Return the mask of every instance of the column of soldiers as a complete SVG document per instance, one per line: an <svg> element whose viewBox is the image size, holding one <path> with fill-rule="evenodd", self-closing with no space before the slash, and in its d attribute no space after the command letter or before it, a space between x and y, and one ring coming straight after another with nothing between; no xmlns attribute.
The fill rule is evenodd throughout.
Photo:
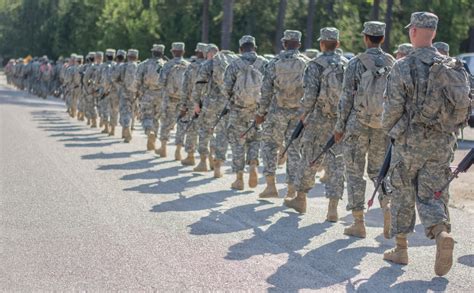
<svg viewBox="0 0 474 293"><path fill-rule="evenodd" d="M235 179L229 188L245 190L244 172L248 165L248 187L255 188L258 182L258 168L261 158L266 185L259 198L279 198L275 175L279 161L286 161L286 195L282 204L303 214L307 209L307 194L314 187L316 174L324 170L325 195L329 200L326 218L328 222L338 222L338 205L343 196L345 183L348 197L346 209L352 213L353 223L343 231L344 235L366 238L364 215L367 178L375 185L387 151L391 151L391 166L379 192L379 201L383 211L383 235L387 238L395 237L396 247L384 253L383 259L400 264L408 264L407 235L414 230L416 206L427 237L436 240L435 274L444 276L451 268L454 243L448 210L449 192L444 190L440 199L435 199L434 194L448 178L458 132L464 125L469 114L470 94L469 77L459 61L449 57L449 46L445 43L433 43L439 17L429 12L415 12L408 26L410 43L400 44L392 56L381 49L385 34L386 23L375 21L364 22L362 38L367 50L348 61L340 52L339 30L333 27L321 28L319 39L320 48L301 53L301 31L286 30L281 40L284 49L277 55L264 57L257 54L257 43L254 37L245 34L239 41L239 55L223 50L212 44L198 43L190 60L184 59L185 45L181 42L174 42L171 47L172 59L166 60L164 44L152 45L150 58L138 64L139 53L136 49L120 50L107 49L105 55L101 52L91 52L85 57L73 54L53 68L43 59L34 60L26 65L20 60L10 62L6 69L8 82L39 95L55 89L65 98L68 113L92 127L104 126L103 133L113 136L118 122L122 127L122 137L126 143L131 141L134 120L139 118L147 139L146 149L166 158L171 131L176 127L174 159L186 166L195 166L195 151L199 153L199 164L193 170L200 173L213 170L215 179L223 176L222 170L229 144L232 155L231 164ZM297 140L292 135L301 123L304 128ZM453 105L443 106L443 95L448 95ZM58 80L52 88L45 86L52 77ZM159 149L154 145L158 137L161 143ZM183 146L187 158L180 157ZM439 75L432 78L433 67ZM285 147L288 151L285 157L281 152ZM336 143L327 147L331 139Z"/></svg>

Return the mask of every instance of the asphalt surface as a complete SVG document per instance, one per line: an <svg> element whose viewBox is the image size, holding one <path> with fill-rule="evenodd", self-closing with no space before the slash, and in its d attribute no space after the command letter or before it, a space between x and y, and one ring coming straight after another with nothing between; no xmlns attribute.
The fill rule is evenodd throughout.
<svg viewBox="0 0 474 293"><path fill-rule="evenodd" d="M474 268L473 213L451 208L453 230L456 241L455 262L451 271L446 277L436 277L433 270L435 250L434 241L425 238L422 227L418 222L415 233L409 237L410 264L406 266L393 265L382 260L383 251L393 246L393 240L385 240L382 235L382 216L378 206L367 213L368 236L364 240L343 236L342 231L352 220L344 208L345 201L338 206L341 219L336 225L325 222L327 201L321 183L310 194L308 214L301 216L282 207L282 199L258 202L257 195L263 188L263 178L255 191L236 192L229 189L232 178L228 161L225 167L225 178L214 180L211 173L199 174L170 159L161 159L144 150L146 139L139 127L130 144L125 144L117 137L108 137L67 116L62 100L53 98L43 100L4 86L4 80L0 88L0 291L85 290L89 291L118 290L196 291L225 290L296 292L301 290L381 292L474 291ZM278 185L282 198L285 192L283 169L279 169ZM174 154L174 147L170 146L169 154Z"/></svg>

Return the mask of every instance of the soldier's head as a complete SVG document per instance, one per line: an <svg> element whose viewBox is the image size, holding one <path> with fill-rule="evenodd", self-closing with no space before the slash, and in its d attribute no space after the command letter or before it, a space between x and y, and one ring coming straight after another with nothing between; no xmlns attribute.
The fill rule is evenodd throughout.
<svg viewBox="0 0 474 293"><path fill-rule="evenodd" d="M185 52L185 44L182 42L173 42L172 45L171 50L171 54L172 52L173 57L178 58L183 57L183 56Z"/></svg>
<svg viewBox="0 0 474 293"><path fill-rule="evenodd" d="M160 44L153 44L152 48L151 49L151 53L154 58L162 58L164 53L165 47L164 45Z"/></svg>
<svg viewBox="0 0 474 293"><path fill-rule="evenodd" d="M206 58L209 60L213 58L219 51L219 47L218 49L217 45L211 43L206 46Z"/></svg>
<svg viewBox="0 0 474 293"><path fill-rule="evenodd" d="M95 53L95 63L98 64L102 63L104 54L102 51L98 51L96 52Z"/></svg>
<svg viewBox="0 0 474 293"><path fill-rule="evenodd" d="M412 52L413 50L413 46L410 44L412 43L403 43L399 45L396 51L394 51L394 53L396 57L396 59L400 59L406 56Z"/></svg>
<svg viewBox="0 0 474 293"><path fill-rule="evenodd" d="M338 48L340 44L339 39L339 30L333 27L325 27L320 30L320 38L319 36L318 40L320 43L320 48L322 52L330 52L335 51L337 47Z"/></svg>
<svg viewBox="0 0 474 293"><path fill-rule="evenodd" d="M438 17L434 14L429 12L414 12L411 16L410 22L405 28L409 28L409 35L411 43L414 48L426 47L430 47L434 38L435 38L438 21Z"/></svg>
<svg viewBox="0 0 474 293"><path fill-rule="evenodd" d="M106 49L105 56L106 56L106 60L109 61L109 62L114 60L116 52L115 49Z"/></svg>
<svg viewBox="0 0 474 293"><path fill-rule="evenodd" d="M206 43L198 42L196 46L195 53L196 57L201 59L205 58L205 54L207 45Z"/></svg>
<svg viewBox="0 0 474 293"><path fill-rule="evenodd" d="M281 40L283 46L285 50L296 50L300 48L301 46L301 38L302 34L300 31L294 30L285 30L284 33L283 37Z"/></svg>
<svg viewBox="0 0 474 293"><path fill-rule="evenodd" d="M117 49L116 61L119 62L123 62L125 59L126 54L125 50L121 49L119 49L118 51Z"/></svg>
<svg viewBox="0 0 474 293"><path fill-rule="evenodd" d="M447 56L449 56L449 44L448 44L444 42L435 42L434 44L433 42L433 47L435 47L440 54Z"/></svg>
<svg viewBox="0 0 474 293"><path fill-rule="evenodd" d="M84 59L82 55L76 55L75 62L76 65L81 65L83 63L83 59Z"/></svg>
<svg viewBox="0 0 474 293"><path fill-rule="evenodd" d="M250 35L243 35L239 41L239 49L240 53L251 52L255 52L257 47L256 45L256 41L254 37Z"/></svg>
<svg viewBox="0 0 474 293"><path fill-rule="evenodd" d="M139 52L138 50L134 49L129 49L127 53L127 59L129 62L133 62L138 60Z"/></svg>
<svg viewBox="0 0 474 293"><path fill-rule="evenodd" d="M86 58L86 62L89 63L94 63L95 57L95 52L89 52Z"/></svg>
<svg viewBox="0 0 474 293"><path fill-rule="evenodd" d="M364 42L367 48L369 48L380 47L384 40L386 24L382 22L376 21L369 21L364 23L364 29L362 33L364 37Z"/></svg>

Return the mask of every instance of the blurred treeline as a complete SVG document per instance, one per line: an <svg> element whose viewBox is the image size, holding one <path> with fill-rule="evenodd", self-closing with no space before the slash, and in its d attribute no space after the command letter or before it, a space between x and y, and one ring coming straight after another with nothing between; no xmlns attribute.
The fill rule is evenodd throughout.
<svg viewBox="0 0 474 293"><path fill-rule="evenodd" d="M317 39L320 27L335 26L341 30L342 49L356 53L364 49L360 34L364 21L373 20L385 21L389 25L384 49L392 52L398 43L408 42L407 31L402 28L409 22L411 12L417 11L432 11L440 17L437 40L450 43L452 56L461 52L474 51L474 0L468 0L0 0L0 58L48 55L54 58L74 52L83 54L95 50L136 48L140 50L142 59L148 57L152 43L164 43L169 48L172 41L184 41L190 55L197 41L212 42L236 52L240 36L250 34L256 37L260 53L274 53L280 50L280 40L283 29L297 29L303 32L303 48L318 48Z"/></svg>

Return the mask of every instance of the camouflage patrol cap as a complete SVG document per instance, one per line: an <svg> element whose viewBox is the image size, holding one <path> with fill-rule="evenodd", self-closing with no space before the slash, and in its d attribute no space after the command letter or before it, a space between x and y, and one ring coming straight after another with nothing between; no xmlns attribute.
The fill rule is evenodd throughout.
<svg viewBox="0 0 474 293"><path fill-rule="evenodd" d="M116 50L114 49L106 49L105 55L110 56L115 56Z"/></svg>
<svg viewBox="0 0 474 293"><path fill-rule="evenodd" d="M212 43L208 44L207 44L206 48L205 53L207 53L212 50L214 50L218 51L219 50L218 46Z"/></svg>
<svg viewBox="0 0 474 293"><path fill-rule="evenodd" d="M444 42L435 42L434 44L433 42L433 47L434 47L439 51L449 52L449 44L448 44Z"/></svg>
<svg viewBox="0 0 474 293"><path fill-rule="evenodd" d="M95 52L88 52L88 55L87 53L86 58L90 57L94 57L95 56Z"/></svg>
<svg viewBox="0 0 474 293"><path fill-rule="evenodd" d="M195 52L196 51L197 52L205 52L206 50L207 45L206 43L198 42L196 46Z"/></svg>
<svg viewBox="0 0 474 293"><path fill-rule="evenodd" d="M127 56L136 57L138 58L139 52L138 50L134 49L129 49L127 53Z"/></svg>
<svg viewBox="0 0 474 293"><path fill-rule="evenodd" d="M84 59L83 55L76 55L75 58L76 61L82 61Z"/></svg>
<svg viewBox="0 0 474 293"><path fill-rule="evenodd" d="M100 51L96 51L95 53L95 57L98 57L103 58L104 54L104 52Z"/></svg>
<svg viewBox="0 0 474 293"><path fill-rule="evenodd" d="M172 46L171 51L184 51L185 49L185 44L182 42L173 42L171 48Z"/></svg>
<svg viewBox="0 0 474 293"><path fill-rule="evenodd" d="M283 36L284 37L280 40L283 42L284 41L296 41L300 42L301 40L302 33L300 31L296 30L285 30Z"/></svg>
<svg viewBox="0 0 474 293"><path fill-rule="evenodd" d="M407 55L413 51L414 49L411 43L403 43L399 45L396 51L394 51L394 54L400 53L406 55Z"/></svg>
<svg viewBox="0 0 474 293"><path fill-rule="evenodd" d="M118 49L120 50L117 50L117 56L126 56L126 51L122 49Z"/></svg>
<svg viewBox="0 0 474 293"><path fill-rule="evenodd" d="M320 30L320 36L318 39L318 41L324 40L333 41L339 41L339 31L337 28L331 27L325 27Z"/></svg>
<svg viewBox="0 0 474 293"><path fill-rule="evenodd" d="M413 26L419 28L424 28L429 29L436 30L438 21L438 17L434 14L429 12L413 12L411 16L410 23L404 28L409 28Z"/></svg>
<svg viewBox="0 0 474 293"><path fill-rule="evenodd" d="M386 24L382 22L376 21L369 21L364 23L364 30L362 31L362 35L363 34L371 36L384 36L385 34L385 32Z"/></svg>
<svg viewBox="0 0 474 293"><path fill-rule="evenodd" d="M163 53L165 49L165 45L161 44L153 44L151 51L160 52L162 52Z"/></svg>
<svg viewBox="0 0 474 293"><path fill-rule="evenodd" d="M241 46L246 43L250 43L254 45L255 47L256 45L256 41L254 37L250 35L245 35L241 37L239 41L239 46Z"/></svg>
<svg viewBox="0 0 474 293"><path fill-rule="evenodd" d="M78 55L76 53L72 53L70 56L70 58L74 58Z"/></svg>
<svg viewBox="0 0 474 293"><path fill-rule="evenodd" d="M304 53L306 56L310 58L314 58L318 56L319 52L319 50L315 49L306 49Z"/></svg>

